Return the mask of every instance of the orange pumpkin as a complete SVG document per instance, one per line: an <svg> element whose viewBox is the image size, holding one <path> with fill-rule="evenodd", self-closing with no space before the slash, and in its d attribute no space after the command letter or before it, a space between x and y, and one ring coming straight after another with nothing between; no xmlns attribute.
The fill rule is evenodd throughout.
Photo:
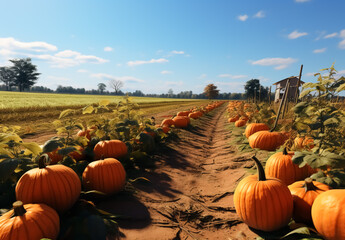
<svg viewBox="0 0 345 240"><path fill-rule="evenodd" d="M269 126L267 124L263 123L252 123L248 124L245 131L245 135L247 138L251 135L259 131L268 130L269 130Z"/></svg>
<svg viewBox="0 0 345 240"><path fill-rule="evenodd" d="M252 148L258 148L262 150L272 151L275 150L285 143L286 137L285 135L279 132L261 131L259 131L249 136L248 140L251 147Z"/></svg>
<svg viewBox="0 0 345 240"><path fill-rule="evenodd" d="M180 111L182 112L178 112L177 115L178 116L187 116L192 112L188 111Z"/></svg>
<svg viewBox="0 0 345 240"><path fill-rule="evenodd" d="M247 121L245 120L238 120L235 122L235 126L238 127L240 127L245 126Z"/></svg>
<svg viewBox="0 0 345 240"><path fill-rule="evenodd" d="M258 175L251 175L241 180L235 190L234 197L234 204L237 213L244 223L253 228L264 231L275 231L287 225L292 217L293 207L293 202L291 194L288 188L281 180L274 178L266 178L264 169L259 161L256 157L253 157L256 163L258 171Z"/></svg>
<svg viewBox="0 0 345 240"><path fill-rule="evenodd" d="M63 160L63 156L58 153L58 150L61 148L58 148L52 151L53 152L48 152L47 155L49 156L50 160L50 165L52 165L56 164L61 161Z"/></svg>
<svg viewBox="0 0 345 240"><path fill-rule="evenodd" d="M307 178L303 181L298 181L288 186L293 197L294 205L293 217L296 222L306 223L307 224L312 223L311 211L312 205L317 196L326 191L332 189L328 185L318 182L314 181L314 183L312 178Z"/></svg>
<svg viewBox="0 0 345 240"><path fill-rule="evenodd" d="M64 212L70 208L77 200L80 194L81 188L81 183L77 174L70 168L63 165L56 165L46 166L45 163L47 157L44 153L39 160L39 168L32 169L23 174L21 178L18 181L15 190L16 198L24 203L43 203L53 208L59 212Z"/></svg>
<svg viewBox="0 0 345 240"><path fill-rule="evenodd" d="M127 147L125 143L119 140L105 140L97 143L94 148L94 159L97 160L107 158L118 158L126 155L128 150L127 151Z"/></svg>
<svg viewBox="0 0 345 240"><path fill-rule="evenodd" d="M174 121L171 119L164 119L161 124L161 126L162 126L166 125L170 127L172 125L174 125Z"/></svg>
<svg viewBox="0 0 345 240"><path fill-rule="evenodd" d="M75 149L76 147L76 151L74 151L68 154L68 155L76 161L79 161L83 159L84 157L84 153L83 155L84 148L80 146L76 146Z"/></svg>
<svg viewBox="0 0 345 240"><path fill-rule="evenodd" d="M294 141L294 144L297 149L305 149L303 148L312 149L314 146L314 140L310 137L296 137Z"/></svg>
<svg viewBox="0 0 345 240"><path fill-rule="evenodd" d="M320 234L328 240L344 240L345 238L345 202L345 189L336 189L334 190L330 190L320 194L321 195L317 196L313 204L311 213L313 222L316 229Z"/></svg>
<svg viewBox="0 0 345 240"><path fill-rule="evenodd" d="M97 190L107 194L113 194L119 192L124 186L126 182L126 173L124 168L118 160L114 158L105 158L107 159L95 161L88 164L88 165L84 171L82 177L83 186L88 190Z"/></svg>
<svg viewBox="0 0 345 240"><path fill-rule="evenodd" d="M13 205L13 209L7 212L0 217L0 240L30 240L46 238L53 239L57 239L59 233L60 227L60 223L59 216L55 210L51 208L44 204L29 204L23 205L22 201L16 201Z"/></svg>
<svg viewBox="0 0 345 240"><path fill-rule="evenodd" d="M84 129L86 130L82 130L78 131L77 136L85 136L90 142L91 138L91 131L93 131L93 129Z"/></svg>
<svg viewBox="0 0 345 240"><path fill-rule="evenodd" d="M187 127L190 121L189 117L185 116L177 116L173 118L174 123L175 127L182 128Z"/></svg>
<svg viewBox="0 0 345 240"><path fill-rule="evenodd" d="M200 117L200 112L191 112L193 113L189 113L188 117L190 118L197 119Z"/></svg>
<svg viewBox="0 0 345 240"><path fill-rule="evenodd" d="M228 122L232 123L230 122L237 122L235 121L239 120L239 116L238 115L234 117L228 119Z"/></svg>
<svg viewBox="0 0 345 240"><path fill-rule="evenodd" d="M282 152L278 152L274 154L268 159L266 163L265 170L266 175L270 177L274 177L279 179L287 185L289 185L296 181L299 181L309 177L311 169L310 165L306 165L301 168L296 164L292 163L292 158L295 152L287 152L285 148Z"/></svg>

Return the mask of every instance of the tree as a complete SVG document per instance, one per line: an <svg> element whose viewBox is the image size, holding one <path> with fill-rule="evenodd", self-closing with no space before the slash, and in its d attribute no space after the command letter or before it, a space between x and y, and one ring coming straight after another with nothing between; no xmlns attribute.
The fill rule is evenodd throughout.
<svg viewBox="0 0 345 240"><path fill-rule="evenodd" d="M109 81L109 83L110 87L114 89L116 95L118 95L120 91L120 90L124 85L122 81L120 80L113 79Z"/></svg>
<svg viewBox="0 0 345 240"><path fill-rule="evenodd" d="M168 97L171 98L172 98L174 94L172 89L170 88L168 91Z"/></svg>
<svg viewBox="0 0 345 240"><path fill-rule="evenodd" d="M101 94L103 94L104 90L106 89L106 85L104 83L100 83L96 86L98 86L98 89Z"/></svg>
<svg viewBox="0 0 345 240"><path fill-rule="evenodd" d="M31 58L25 58L21 59L18 59L8 60L14 64L11 68L14 74L14 84L18 87L19 91L23 91L24 89L29 88L35 84L38 79L39 74L41 73L37 73L37 67L31 63Z"/></svg>
<svg viewBox="0 0 345 240"><path fill-rule="evenodd" d="M204 93L208 98L209 99L213 99L217 97L219 93L219 90L217 90L217 86L216 86L213 84L208 84L204 89Z"/></svg>
<svg viewBox="0 0 345 240"><path fill-rule="evenodd" d="M0 67L0 81L4 82L6 87L6 91L7 91L11 90L11 86L15 85L14 84L14 73L11 67Z"/></svg>
<svg viewBox="0 0 345 240"><path fill-rule="evenodd" d="M256 95L257 99L259 95L259 91L261 84L260 86L260 81L257 79L252 79L248 81L247 81L244 88L245 88L245 91L247 98L254 98Z"/></svg>

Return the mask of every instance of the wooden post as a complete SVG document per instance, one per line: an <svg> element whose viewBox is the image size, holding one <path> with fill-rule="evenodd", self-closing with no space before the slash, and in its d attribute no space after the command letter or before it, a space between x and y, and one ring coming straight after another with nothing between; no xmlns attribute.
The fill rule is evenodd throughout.
<svg viewBox="0 0 345 240"><path fill-rule="evenodd" d="M302 73L303 67L303 63L300 68L300 71L298 80L296 89L295 98L295 103L299 102L298 101L299 96L298 92L301 80Z"/></svg>
<svg viewBox="0 0 345 240"><path fill-rule="evenodd" d="M282 119L284 118L285 114L286 110L287 112L288 106L288 95L290 87L290 82L288 81L286 85L285 91L286 93L285 99L286 98L283 108L282 113Z"/></svg>
<svg viewBox="0 0 345 240"><path fill-rule="evenodd" d="M269 89L268 102L270 106L271 103L271 85Z"/></svg>

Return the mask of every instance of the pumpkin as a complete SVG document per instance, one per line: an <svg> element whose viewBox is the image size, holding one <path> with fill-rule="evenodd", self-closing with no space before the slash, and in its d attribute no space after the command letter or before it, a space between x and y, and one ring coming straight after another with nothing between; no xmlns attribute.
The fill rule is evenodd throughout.
<svg viewBox="0 0 345 240"><path fill-rule="evenodd" d="M182 112L178 112L177 115L178 116L187 116L192 112L188 111L180 111Z"/></svg>
<svg viewBox="0 0 345 240"><path fill-rule="evenodd" d="M251 135L259 131L268 130L270 129L268 125L264 123L251 123L249 124L248 124L245 130L245 135L247 138Z"/></svg>
<svg viewBox="0 0 345 240"><path fill-rule="evenodd" d="M13 202L13 209L7 212L0 217L0 240L33 240L45 238L53 239L57 239L59 232L60 227L60 223L59 216L55 210L51 208L44 204L29 204L23 205L23 202L19 201Z"/></svg>
<svg viewBox="0 0 345 240"><path fill-rule="evenodd" d="M164 125L160 128L162 129L164 133L168 133L170 130L169 126Z"/></svg>
<svg viewBox="0 0 345 240"><path fill-rule="evenodd" d="M189 113L188 117L190 118L197 119L201 116L200 113L201 112L191 112L193 113Z"/></svg>
<svg viewBox="0 0 345 240"><path fill-rule="evenodd" d="M166 125L170 127L172 125L174 125L174 121L171 119L164 119L161 124L161 126L162 126Z"/></svg>
<svg viewBox="0 0 345 240"><path fill-rule="evenodd" d="M284 148L283 152L278 152L269 157L266 163L265 172L268 177L274 177L279 179L287 185L289 185L296 181L299 181L309 177L311 167L308 165L306 165L301 168L296 164L292 163L292 158L295 152L287 152L286 148Z"/></svg>
<svg viewBox="0 0 345 240"><path fill-rule="evenodd" d="M76 151L74 151L68 154L68 155L76 161L79 161L83 159L84 157L84 153L83 155L84 148L80 146L76 146L75 149L76 147Z"/></svg>
<svg viewBox="0 0 345 240"><path fill-rule="evenodd" d="M189 117L183 116L177 116L173 118L174 123L175 127L182 128L187 127L190 121Z"/></svg>
<svg viewBox="0 0 345 240"><path fill-rule="evenodd" d="M239 116L238 115L236 116L228 119L229 124L230 123L233 122L237 122L235 121L239 120Z"/></svg>
<svg viewBox="0 0 345 240"><path fill-rule="evenodd" d="M88 164L83 173L82 178L83 186L88 190L97 190L107 194L113 194L119 192L124 186L126 182L126 173L124 168L118 160L114 158L105 158L107 159L95 161Z"/></svg>
<svg viewBox="0 0 345 240"><path fill-rule="evenodd" d="M294 141L294 144L297 149L304 149L302 148L312 149L314 146L314 140L310 137L296 137Z"/></svg>
<svg viewBox="0 0 345 240"><path fill-rule="evenodd" d="M293 197L294 206L293 217L296 222L306 223L307 224L312 223L311 210L312 205L316 197L320 194L331 189L328 185L315 181L313 183L313 179L307 178L303 181L298 181L288 186Z"/></svg>
<svg viewBox="0 0 345 240"><path fill-rule="evenodd" d="M85 136L90 142L91 138L91 132L95 130L93 129L84 129L86 130L82 130L78 131L77 136Z"/></svg>
<svg viewBox="0 0 345 240"><path fill-rule="evenodd" d="M62 213L69 209L77 200L80 194L81 188L81 183L77 174L70 168L63 165L56 165L46 166L45 162L47 158L47 154L43 154L39 160L39 167L30 170L23 174L21 178L18 181L15 190L17 200L21 200L24 204L29 203L44 203Z"/></svg>
<svg viewBox="0 0 345 240"><path fill-rule="evenodd" d="M285 135L279 132L261 131L259 131L249 136L248 140L251 147L252 148L258 148L261 150L273 151L280 147L280 146L284 144L286 137Z"/></svg>
<svg viewBox="0 0 345 240"><path fill-rule="evenodd" d="M314 225L317 231L324 237L328 240L344 240L345 238L345 202L345 189L333 189L320 194L321 195L317 196L312 206L311 214Z"/></svg>
<svg viewBox="0 0 345 240"><path fill-rule="evenodd" d="M97 143L94 148L94 156L95 160L97 160L107 158L118 158L126 155L128 150L127 151L127 147L125 143L119 140L105 140Z"/></svg>
<svg viewBox="0 0 345 240"><path fill-rule="evenodd" d="M247 121L245 120L238 120L235 122L235 126L237 127L241 127L245 125Z"/></svg>
<svg viewBox="0 0 345 240"><path fill-rule="evenodd" d="M290 192L288 188L281 180L274 178L266 178L264 170L259 160L255 157L253 157L258 170L258 175L252 175L242 179L236 188L234 194L234 204L237 213L244 223L253 228L264 231L275 231L287 225L292 217L293 209L293 200Z"/></svg>
<svg viewBox="0 0 345 240"><path fill-rule="evenodd" d="M58 151L61 148L58 148L52 151L47 153L48 157L49 155L50 161L50 165L52 165L56 164L61 161L63 160L63 155L59 154Z"/></svg>

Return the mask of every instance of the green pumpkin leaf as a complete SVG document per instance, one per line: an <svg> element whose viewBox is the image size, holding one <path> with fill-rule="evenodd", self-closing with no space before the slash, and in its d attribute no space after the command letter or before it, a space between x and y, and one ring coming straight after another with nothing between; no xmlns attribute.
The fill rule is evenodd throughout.
<svg viewBox="0 0 345 240"><path fill-rule="evenodd" d="M39 155L42 151L42 149L38 144L33 142L29 143L22 142L24 143L20 144L29 150L34 156L35 156Z"/></svg>
<svg viewBox="0 0 345 240"><path fill-rule="evenodd" d="M93 113L94 109L94 107L90 105L85 107L82 109L82 114L89 114Z"/></svg>
<svg viewBox="0 0 345 240"><path fill-rule="evenodd" d="M18 159L6 159L0 162L0 181L5 181L10 177L17 167L20 162L20 160Z"/></svg>
<svg viewBox="0 0 345 240"><path fill-rule="evenodd" d="M76 151L76 148L74 147L64 147L66 148L62 148L58 150L58 154L65 156L72 152Z"/></svg>
<svg viewBox="0 0 345 240"><path fill-rule="evenodd" d="M309 89L302 91L299 97L300 99L306 96L312 92L316 90L313 89Z"/></svg>
<svg viewBox="0 0 345 240"><path fill-rule="evenodd" d="M324 123L324 125L328 126L327 125L335 124L339 123L339 120L335 118L331 118L327 119Z"/></svg>
<svg viewBox="0 0 345 240"><path fill-rule="evenodd" d="M99 105L104 107L110 104L110 100L104 99L106 100L101 100L99 103Z"/></svg>
<svg viewBox="0 0 345 240"><path fill-rule="evenodd" d="M76 111L72 109L67 109L63 111L60 113L59 119L60 119L69 115L70 115Z"/></svg>
<svg viewBox="0 0 345 240"><path fill-rule="evenodd" d="M63 143L59 140L58 140L52 139L54 140L49 140L44 144L42 149L43 153L51 152L57 149L58 148L63 146Z"/></svg>

